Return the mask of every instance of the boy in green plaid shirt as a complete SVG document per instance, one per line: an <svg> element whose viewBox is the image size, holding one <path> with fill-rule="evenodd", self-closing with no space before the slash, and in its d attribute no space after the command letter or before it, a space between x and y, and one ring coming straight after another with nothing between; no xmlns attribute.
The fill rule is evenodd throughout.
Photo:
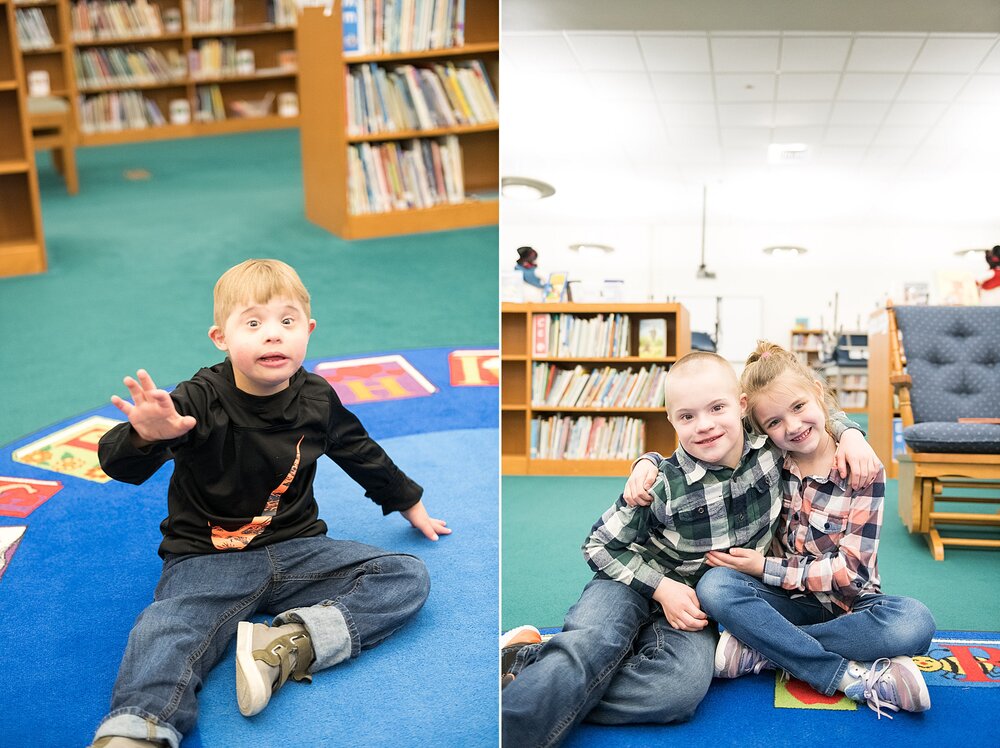
<svg viewBox="0 0 1000 748"><path fill-rule="evenodd" d="M504 746L555 746L582 719L603 724L665 723L690 719L712 680L717 632L700 606L694 588L707 568L706 553L738 547L767 550L782 509L781 452L764 438L744 431L745 401L730 363L716 354L696 352L683 357L669 371L666 382L667 414L681 445L669 460L650 452L637 461L622 497L598 519L582 549L596 575L566 616L563 631L542 645L536 629L521 627L501 641L505 685L502 694L502 734ZM834 419L835 436L842 441L836 460L843 474L849 465L852 483L862 485L875 477L881 465L855 425L840 415Z"/></svg>

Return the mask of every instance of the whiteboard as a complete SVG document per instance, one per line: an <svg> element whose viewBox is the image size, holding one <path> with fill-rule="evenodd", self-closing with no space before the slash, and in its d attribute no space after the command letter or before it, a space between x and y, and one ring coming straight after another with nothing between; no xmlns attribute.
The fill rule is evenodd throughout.
<svg viewBox="0 0 1000 748"><path fill-rule="evenodd" d="M747 296L680 296L676 299L689 310L691 331L706 332L715 339L717 319L719 324L717 344L718 353L741 368L747 357L755 348L758 340L763 337L763 297Z"/></svg>

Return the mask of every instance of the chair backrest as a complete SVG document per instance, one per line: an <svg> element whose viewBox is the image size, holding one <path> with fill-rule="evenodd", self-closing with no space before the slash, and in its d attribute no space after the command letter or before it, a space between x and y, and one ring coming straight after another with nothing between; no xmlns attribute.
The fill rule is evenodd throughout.
<svg viewBox="0 0 1000 748"><path fill-rule="evenodd" d="M1000 307L896 306L894 311L906 359L906 370L912 379L910 391L914 422L955 421L959 418L1000 418Z"/></svg>

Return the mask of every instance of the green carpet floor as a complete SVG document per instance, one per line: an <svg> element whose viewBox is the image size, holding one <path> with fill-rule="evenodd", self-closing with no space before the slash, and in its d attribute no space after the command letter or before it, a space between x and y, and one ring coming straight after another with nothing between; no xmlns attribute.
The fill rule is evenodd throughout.
<svg viewBox="0 0 1000 748"><path fill-rule="evenodd" d="M592 525L622 491L625 479L607 478L506 476L502 480L502 579L502 629L528 623L541 627L561 627L563 616L592 575L579 550ZM884 592L914 597L929 605L939 629L1000 631L1000 552L947 548L943 563L933 560L922 536L909 534L898 517L897 480L887 481L883 529L879 557L879 568Z"/></svg>
<svg viewBox="0 0 1000 748"><path fill-rule="evenodd" d="M305 220L298 131L288 130L77 150L82 191L68 197L46 154L39 158L43 216L50 270L41 275L0 279L0 319L5 323L0 358L0 390L3 394L0 445L102 403L113 393L124 393L121 377L145 366L159 384L174 384L222 357L205 335L212 322L212 287L226 268L250 257L277 257L295 266L312 295L312 313L318 324L308 349L310 357L449 345L491 346L498 343L497 227L350 242L341 240ZM148 172L148 179L128 180L126 172Z"/></svg>

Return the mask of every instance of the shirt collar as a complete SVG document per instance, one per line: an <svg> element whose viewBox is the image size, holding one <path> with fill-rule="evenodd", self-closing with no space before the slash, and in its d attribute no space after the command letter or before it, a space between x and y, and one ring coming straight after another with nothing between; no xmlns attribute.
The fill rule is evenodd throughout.
<svg viewBox="0 0 1000 748"><path fill-rule="evenodd" d="M818 483L832 482L841 490L846 490L849 484L848 479L841 477L838 469L833 465L828 476L824 477L816 475L803 476L797 465L789 454L784 455L783 468L798 479L801 482L808 478Z"/></svg>
<svg viewBox="0 0 1000 748"><path fill-rule="evenodd" d="M718 470L728 466L704 462L691 456L679 444L674 454L688 486L701 480L709 470ZM739 466L750 451L760 449L767 442L767 437L744 430L744 441Z"/></svg>

